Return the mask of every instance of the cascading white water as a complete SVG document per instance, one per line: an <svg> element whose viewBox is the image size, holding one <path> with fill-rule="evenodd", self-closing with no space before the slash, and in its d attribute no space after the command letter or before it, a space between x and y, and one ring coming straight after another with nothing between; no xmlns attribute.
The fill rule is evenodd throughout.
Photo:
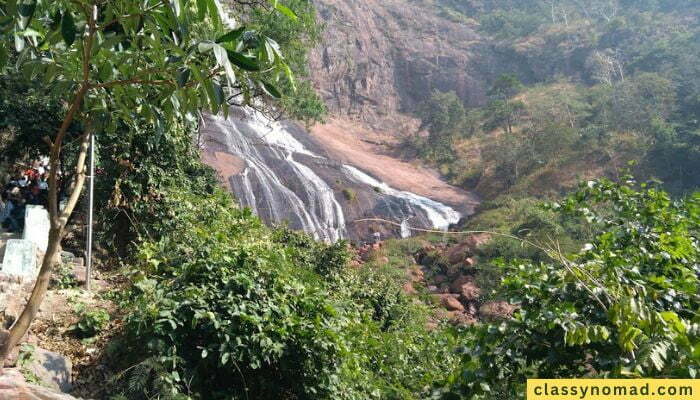
<svg viewBox="0 0 700 400"><path fill-rule="evenodd" d="M238 175L231 177L231 185L239 201L267 221L277 223L288 222L291 227L305 230L321 240L334 241L347 237L346 217L343 209L330 185L314 169L314 164L334 164L309 150L282 124L271 121L258 112L246 110L244 118L225 118L209 115L205 116L203 128L214 132L213 136L224 145L227 152L245 161L245 169ZM369 186L368 191L374 193L371 188L379 188L380 193L375 193L374 197L381 197L381 216L402 222L401 237L410 236L409 219L416 218L436 229L447 229L450 224L455 223L460 219L460 214L446 205L409 192L396 190L352 166L335 164L337 172L356 185Z"/></svg>
<svg viewBox="0 0 700 400"><path fill-rule="evenodd" d="M457 223L461 217L459 213L450 207L436 201L417 195L413 193L394 189L352 166L344 165L343 167L352 177L358 181L379 189L382 193L406 200L412 204L420 208L426 213L434 228L447 230L451 224Z"/></svg>

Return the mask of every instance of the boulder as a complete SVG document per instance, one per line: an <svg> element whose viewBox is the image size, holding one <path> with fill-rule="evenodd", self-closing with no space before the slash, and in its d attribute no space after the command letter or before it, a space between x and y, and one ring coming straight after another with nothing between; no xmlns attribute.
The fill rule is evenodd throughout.
<svg viewBox="0 0 700 400"><path fill-rule="evenodd" d="M446 256L447 259L450 264L459 264L463 260L468 257L472 256L472 250L468 243L462 242L452 247L447 251Z"/></svg>
<svg viewBox="0 0 700 400"><path fill-rule="evenodd" d="M433 282L438 285L443 283L447 281L448 280L447 276L440 274L433 276Z"/></svg>
<svg viewBox="0 0 700 400"><path fill-rule="evenodd" d="M68 358L56 353L36 347L28 363L22 366L37 377L43 386L59 391L68 392L72 387L72 363Z"/></svg>
<svg viewBox="0 0 700 400"><path fill-rule="evenodd" d="M458 264L473 256L476 249L490 240L490 235L486 234L475 234L469 236L463 241L453 246L447 251L446 256L450 264Z"/></svg>
<svg viewBox="0 0 700 400"><path fill-rule="evenodd" d="M480 295L480 288L475 285L475 284L471 282L467 282L462 285L460 291L460 297L462 301L470 302L478 299Z"/></svg>
<svg viewBox="0 0 700 400"><path fill-rule="evenodd" d="M441 303L447 310L452 311L457 311L462 312L464 311L464 307L458 299L452 295L447 294L441 296Z"/></svg>
<svg viewBox="0 0 700 400"><path fill-rule="evenodd" d="M424 274L423 270L419 267L418 266L414 266L408 270L408 274L412 282L420 282L424 281Z"/></svg>
<svg viewBox="0 0 700 400"><path fill-rule="evenodd" d="M72 274L74 279L79 283L84 283L86 280L87 274L87 270L85 266L81 266L74 264L72 264Z"/></svg>
<svg viewBox="0 0 700 400"><path fill-rule="evenodd" d="M0 377L0 399L4 399L49 400L76 400L76 398L66 394L60 393L44 387L27 383L23 375L17 369L5 369Z"/></svg>
<svg viewBox="0 0 700 400"><path fill-rule="evenodd" d="M462 275L459 275L454 279L450 285L451 292L461 294L462 288L463 285L467 283L473 283L474 279L473 277L474 276L461 274Z"/></svg>
<svg viewBox="0 0 700 400"><path fill-rule="evenodd" d="M479 315L483 320L488 321L494 321L506 319L512 317L513 313L517 310L517 307L504 301L496 301L492 302L489 302L483 305L479 310Z"/></svg>
<svg viewBox="0 0 700 400"><path fill-rule="evenodd" d="M477 320L474 316L467 313L461 312L457 312L451 317L450 322L455 325L460 326L467 326L475 324Z"/></svg>
<svg viewBox="0 0 700 400"><path fill-rule="evenodd" d="M414 287L412 282L407 282L403 285L402 289L405 294L410 294L408 295L417 294L417 292Z"/></svg>

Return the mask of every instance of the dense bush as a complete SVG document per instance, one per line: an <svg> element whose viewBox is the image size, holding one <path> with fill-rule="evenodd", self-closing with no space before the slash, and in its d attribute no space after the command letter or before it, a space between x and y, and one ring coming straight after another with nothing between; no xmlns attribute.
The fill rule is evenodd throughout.
<svg viewBox="0 0 700 400"><path fill-rule="evenodd" d="M560 253L556 247L550 248L551 261L536 263L525 261L504 264L500 294L519 307L513 319L497 324L479 326L472 331L473 337L466 341L463 368L451 397L492 398L523 396L526 378L615 377L696 377L700 344L700 280L700 194L676 201L660 190L647 188L637 189L631 184L617 185L606 180L590 183L557 206L561 213L576 215L598 224L595 236L582 250L572 255Z"/></svg>
<svg viewBox="0 0 700 400"><path fill-rule="evenodd" d="M121 377L132 383L124 394L134 399L178 394L181 398L281 398L356 399L379 398L417 398L440 375L453 369L457 360L452 354L454 338L446 331L429 332L425 326L428 315L426 309L413 303L403 294L399 283L379 271L346 269L348 254L345 242L329 245L314 241L307 235L284 229L271 231L247 210L236 209L228 196L218 191L209 196L193 195L184 191L171 191L162 201L172 215L158 239L141 244L134 272L135 285L122 304L127 314L120 364L141 366L128 369Z"/></svg>

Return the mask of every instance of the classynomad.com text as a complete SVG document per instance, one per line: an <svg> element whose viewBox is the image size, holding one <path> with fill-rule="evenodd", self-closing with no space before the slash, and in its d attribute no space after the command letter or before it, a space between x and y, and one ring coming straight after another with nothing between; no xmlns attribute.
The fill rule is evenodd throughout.
<svg viewBox="0 0 700 400"><path fill-rule="evenodd" d="M700 380L682 379L529 379L527 383L527 400L700 400Z"/></svg>

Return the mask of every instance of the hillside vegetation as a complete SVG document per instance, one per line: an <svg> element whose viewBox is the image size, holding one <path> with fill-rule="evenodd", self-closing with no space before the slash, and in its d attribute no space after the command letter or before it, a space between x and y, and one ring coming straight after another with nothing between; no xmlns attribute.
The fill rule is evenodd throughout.
<svg viewBox="0 0 700 400"><path fill-rule="evenodd" d="M674 193L688 192L700 185L696 171L700 168L700 85L698 68L700 57L700 5L692 1L504 1L443 0L436 3L449 18L471 20L489 40L498 57L497 63L503 74L491 83L488 102L482 107L464 109L454 94L435 92L417 112L430 136L412 139L422 156L433 162L456 184L477 189L489 199L501 194L534 195L559 194L575 185L579 179L601 176L617 177L629 168L639 177L660 179Z"/></svg>

